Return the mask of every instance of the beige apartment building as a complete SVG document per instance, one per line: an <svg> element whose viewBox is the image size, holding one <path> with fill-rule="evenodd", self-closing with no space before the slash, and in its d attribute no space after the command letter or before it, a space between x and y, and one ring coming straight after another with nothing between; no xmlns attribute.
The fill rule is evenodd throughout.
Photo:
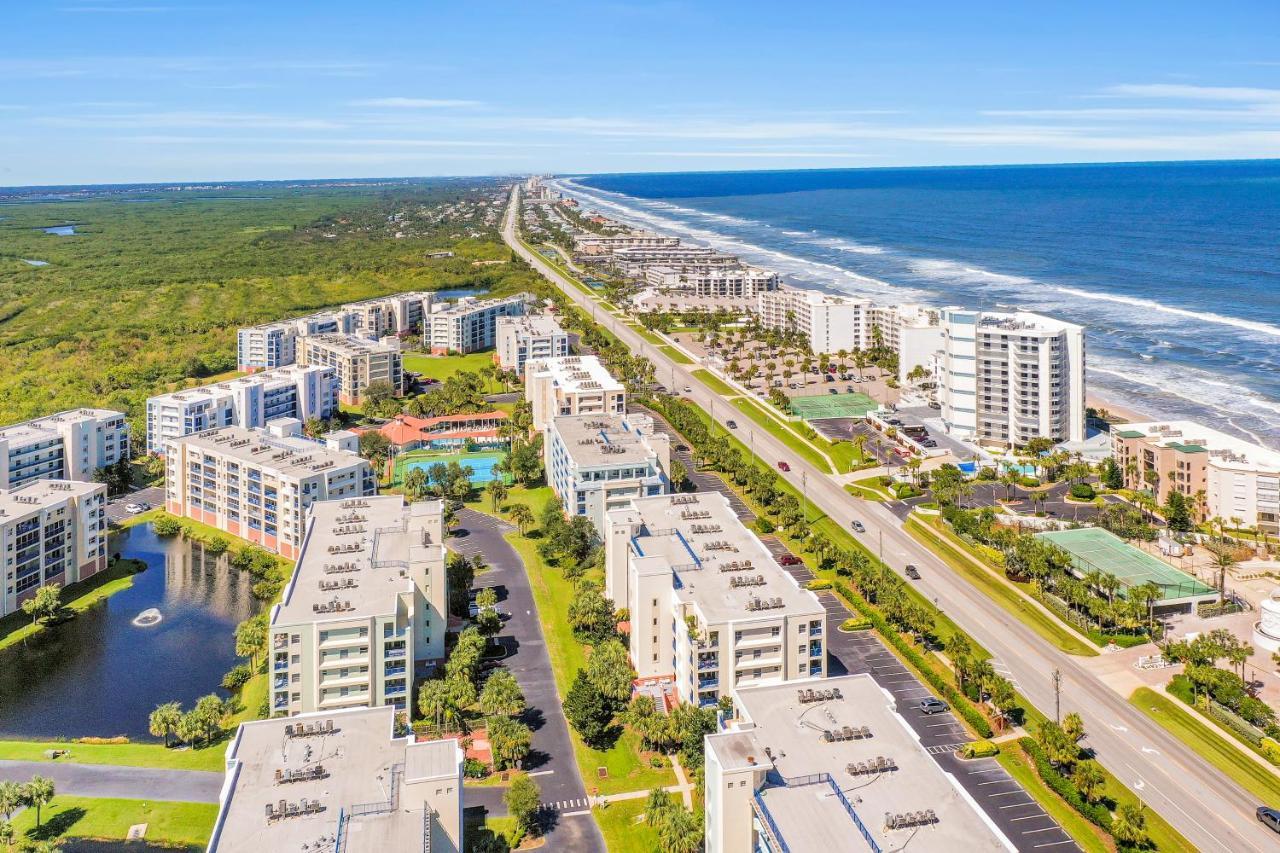
<svg viewBox="0 0 1280 853"><path fill-rule="evenodd" d="M1123 474L1126 488L1151 491L1162 505L1174 490L1186 497L1197 522L1218 517L1231 525L1236 518L1242 527L1255 528L1273 535L1280 533L1280 453L1262 446L1190 421L1117 424L1111 430L1113 455Z"/></svg>
<svg viewBox="0 0 1280 853"><path fill-rule="evenodd" d="M96 470L130 457L130 429L124 413L112 410L84 408L66 411L0 428L0 488L13 489L38 479L54 479L91 481Z"/></svg>
<svg viewBox="0 0 1280 853"><path fill-rule="evenodd" d="M640 679L673 685L680 700L708 708L740 688L824 676L826 656L826 612L814 593L804 590L775 560L763 543L742 523L724 495L713 492L634 498L628 507L607 512L605 592L619 608L630 608L630 657Z"/></svg>
<svg viewBox="0 0 1280 853"><path fill-rule="evenodd" d="M0 490L0 553L4 554L4 579L3 596L0 600L0 617L16 612L40 587L50 584L69 585L86 579L107 567L108 532L105 514L106 488L103 484L74 481L39 479L10 490Z"/></svg>
<svg viewBox="0 0 1280 853"><path fill-rule="evenodd" d="M620 415L626 412L626 387L611 375L595 356L567 356L567 357L527 361L525 369L525 395L531 404L533 425L536 430L545 430L554 417L570 415Z"/></svg>
<svg viewBox="0 0 1280 853"><path fill-rule="evenodd" d="M193 519L262 546L289 559L296 559L302 549L305 514L314 503L376 494L376 479L368 462L356 454L299 436L297 420L286 419L263 429L223 427L181 437L170 444L171 451L166 457L166 508L172 514Z"/></svg>
<svg viewBox="0 0 1280 853"><path fill-rule="evenodd" d="M315 503L308 514L305 538L293 577L270 617L271 659L271 709L274 716L365 706L388 706L402 711L411 708L416 663L429 666L444 658L448 595L444 547L443 504L439 500L408 504L399 495L366 497Z"/></svg>
<svg viewBox="0 0 1280 853"><path fill-rule="evenodd" d="M394 338L385 338L379 341L368 340L354 335L322 334L300 338L298 342L298 363L306 366L317 365L333 368L338 379L338 399L343 404L358 405L362 402L365 389L373 382L382 381L390 383L396 395L404 394L404 381L402 356L398 340Z"/></svg>
<svg viewBox="0 0 1280 853"><path fill-rule="evenodd" d="M312 853L363 853L377 851L401 853L460 853L464 848L463 751L455 739L415 742L414 735L398 736L394 708L379 707L335 711L243 723L226 748L225 778L219 798L219 808L206 853L275 853L279 851L308 851Z"/></svg>

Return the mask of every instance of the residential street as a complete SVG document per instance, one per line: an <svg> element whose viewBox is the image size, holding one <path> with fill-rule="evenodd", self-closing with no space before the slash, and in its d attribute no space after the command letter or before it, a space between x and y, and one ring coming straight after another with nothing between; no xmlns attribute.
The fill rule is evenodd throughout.
<svg viewBox="0 0 1280 853"><path fill-rule="evenodd" d="M225 777L221 772L161 769L112 765L77 764L69 762L0 760L0 780L29 781L32 776L39 775L52 779L58 793L90 797L217 803Z"/></svg>
<svg viewBox="0 0 1280 853"><path fill-rule="evenodd" d="M1255 798L1131 705L1078 660L1065 655L972 586L903 530L900 520L880 504L851 498L836 481L795 456L768 432L747 421L737 431L743 441L752 440L757 453L772 465L784 460L790 463L789 481L799 487L805 474L807 498L847 530L855 518L867 527L862 539L875 551L882 540L886 562L899 573L908 562L921 566L924 579L913 582L922 593L934 600L981 645L990 650L1029 701L1042 709L1054 706L1053 672L1060 671L1063 708L1080 712L1098 759L1201 850L1241 851L1274 849L1275 836L1255 821ZM690 368L676 363L563 277L514 237L517 189L502 233L511 247L629 347L658 366L658 380L693 390L685 397L720 419L728 416L725 406L713 407L717 396L693 375Z"/></svg>
<svg viewBox="0 0 1280 853"><path fill-rule="evenodd" d="M459 512L459 528L467 534L449 538L448 548L466 556L479 553L491 568L477 577L476 588L494 587L498 593L500 609L511 614L498 637L511 654L502 663L515 676L525 696L528 708L521 719L533 730L533 748L524 765L541 788L542 800L548 815L547 849L605 853L605 844L589 808L585 786L579 774L568 729L555 683L538 613L522 561L502 535L514 529L507 523L466 508ZM484 807L490 815L506 814L501 787L466 787L464 808ZM563 618L563 614L548 614L548 618Z"/></svg>

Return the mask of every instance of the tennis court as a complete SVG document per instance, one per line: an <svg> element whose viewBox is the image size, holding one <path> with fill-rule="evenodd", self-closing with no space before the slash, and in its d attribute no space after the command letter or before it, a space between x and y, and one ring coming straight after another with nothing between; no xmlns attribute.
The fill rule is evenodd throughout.
<svg viewBox="0 0 1280 853"><path fill-rule="evenodd" d="M794 397L790 401L792 411L806 421L827 418L864 418L867 412L877 409L880 405L865 394L858 392Z"/></svg>
<svg viewBox="0 0 1280 853"><path fill-rule="evenodd" d="M1082 528L1069 530L1041 532L1038 536L1060 547L1071 555L1076 568L1082 574L1095 570L1115 576L1125 588L1143 585L1153 581L1161 590L1161 602L1168 602L1216 598L1217 591L1156 557L1130 545L1108 531L1098 528Z"/></svg>
<svg viewBox="0 0 1280 853"><path fill-rule="evenodd" d="M495 479L502 479L509 484L512 480L493 469L507 455L503 451L485 451L444 453L421 450L414 450L399 454L395 459L393 485L401 485L407 472L414 469L426 470L438 463L446 464L456 462L473 470L469 482L482 486Z"/></svg>

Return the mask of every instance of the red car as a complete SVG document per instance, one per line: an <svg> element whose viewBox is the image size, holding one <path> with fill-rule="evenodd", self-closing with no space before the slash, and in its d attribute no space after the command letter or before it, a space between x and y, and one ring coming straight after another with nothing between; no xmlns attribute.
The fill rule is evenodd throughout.
<svg viewBox="0 0 1280 853"><path fill-rule="evenodd" d="M784 461L778 461L777 466L780 470L784 472L788 472L791 470L789 464Z"/></svg>
<svg viewBox="0 0 1280 853"><path fill-rule="evenodd" d="M792 554L787 554L780 557L778 561L780 565L784 566L799 565L802 561L798 557Z"/></svg>

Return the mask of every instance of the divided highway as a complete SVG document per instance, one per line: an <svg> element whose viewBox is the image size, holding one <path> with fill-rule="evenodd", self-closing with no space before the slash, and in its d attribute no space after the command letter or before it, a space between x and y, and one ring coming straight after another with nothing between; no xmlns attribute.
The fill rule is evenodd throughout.
<svg viewBox="0 0 1280 853"><path fill-rule="evenodd" d="M1079 711L1089 734L1085 744L1096 751L1098 760L1201 850L1260 851L1277 849L1276 836L1256 822L1254 797L1141 713L1072 657L1057 650L953 572L902 528L902 522L880 504L853 499L839 484L786 449L777 439L739 414L735 434L769 465L786 460L791 470L784 475L798 490L803 484L809 501L847 530L858 519L868 531L858 538L873 552L882 552L886 563L900 574L908 562L921 568L922 579L911 583L941 606L952 619L995 656L1024 697L1041 709L1053 708L1052 671L1061 670L1062 712ZM658 380L669 384L674 393L689 387L684 396L723 424L737 412L692 375L693 367L680 365L602 307L519 241L515 233L520 189L516 186L504 221L503 238L513 250L635 352L649 359L656 367Z"/></svg>

